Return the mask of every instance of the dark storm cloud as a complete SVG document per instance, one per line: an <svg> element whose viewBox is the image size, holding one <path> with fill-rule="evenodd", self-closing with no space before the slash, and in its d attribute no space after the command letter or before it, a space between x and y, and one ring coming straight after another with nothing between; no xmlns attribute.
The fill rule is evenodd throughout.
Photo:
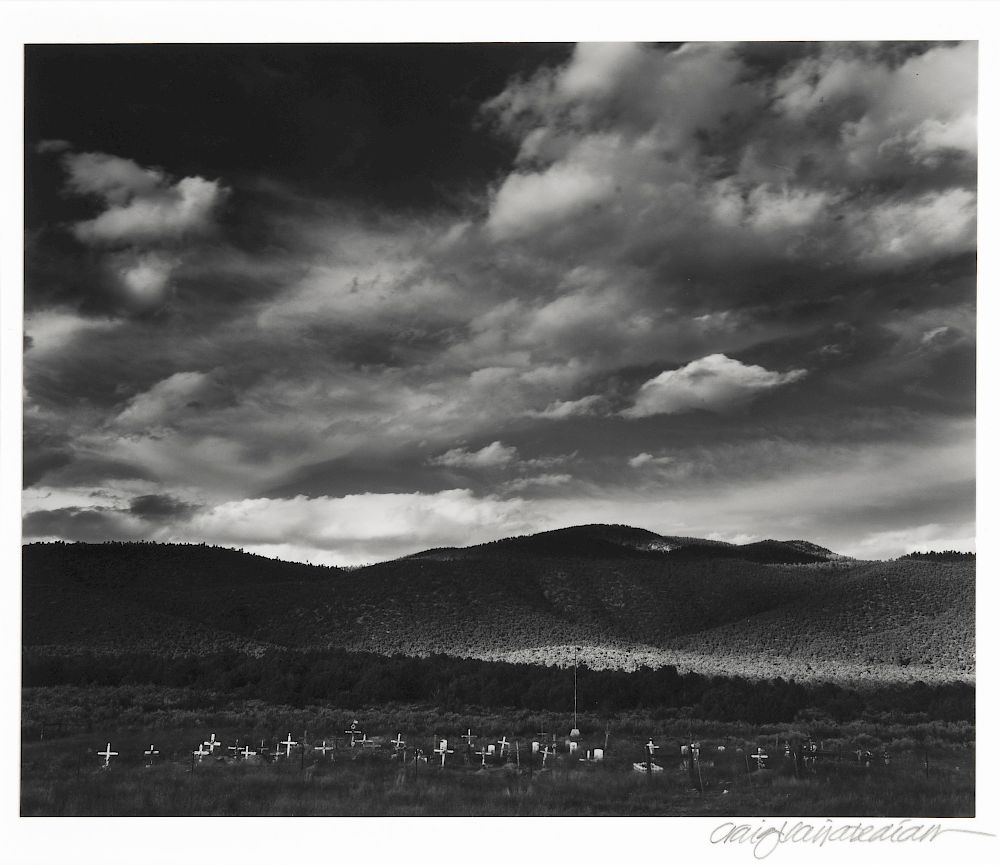
<svg viewBox="0 0 1000 865"><path fill-rule="evenodd" d="M659 517L662 531L768 536L784 511L843 545L854 531L858 550L896 549L910 524L920 538L965 532L972 517L960 503L972 480L976 262L976 48L968 43L540 46L145 46L32 48L28 57L29 180L25 371L26 407L35 419L26 443L26 471L40 504L49 493L75 503L87 488L103 490L115 505L48 509L26 527L96 532L99 528L264 546L277 555L372 558L413 545L541 528L564 519L623 521ZM355 510L381 528L353 526Z"/></svg>
<svg viewBox="0 0 1000 865"><path fill-rule="evenodd" d="M139 523L129 523L118 510L106 508L90 508L68 507L51 510L36 510L26 515L23 521L22 533L27 538L55 538L83 542L102 542L108 540L135 540L147 537L149 527Z"/></svg>
<svg viewBox="0 0 1000 865"><path fill-rule="evenodd" d="M179 500L169 495L149 494L148 495L138 496L132 499L129 506L129 513L142 518L157 520L169 517L187 517L196 510L196 506Z"/></svg>

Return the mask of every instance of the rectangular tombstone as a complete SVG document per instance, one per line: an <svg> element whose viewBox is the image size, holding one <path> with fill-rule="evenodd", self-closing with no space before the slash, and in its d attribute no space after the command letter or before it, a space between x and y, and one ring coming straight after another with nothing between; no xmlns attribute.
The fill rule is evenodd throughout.
<svg viewBox="0 0 1000 865"><path fill-rule="evenodd" d="M602 761L604 758L604 749L596 748L594 751L594 761Z"/></svg>

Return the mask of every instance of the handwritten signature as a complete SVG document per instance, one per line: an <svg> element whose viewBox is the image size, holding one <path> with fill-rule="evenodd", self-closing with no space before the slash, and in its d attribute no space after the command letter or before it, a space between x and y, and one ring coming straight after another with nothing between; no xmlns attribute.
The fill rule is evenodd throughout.
<svg viewBox="0 0 1000 865"><path fill-rule="evenodd" d="M862 823L838 825L828 818L822 825L799 821L791 825L786 821L780 825L768 825L764 820L759 826L726 822L714 828L709 837L710 843L748 845L752 850L755 859L765 859L783 844L806 844L821 847L828 843L928 843L947 833L956 833L996 837L993 833L954 828L944 828L939 824L914 823L908 818L881 826Z"/></svg>

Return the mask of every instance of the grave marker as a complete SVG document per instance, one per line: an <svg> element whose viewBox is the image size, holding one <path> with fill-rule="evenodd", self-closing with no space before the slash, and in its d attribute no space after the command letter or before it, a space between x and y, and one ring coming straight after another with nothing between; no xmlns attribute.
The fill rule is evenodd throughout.
<svg viewBox="0 0 1000 865"><path fill-rule="evenodd" d="M108 742L104 751L97 752L98 756L104 756L104 761L103 768L109 768L111 757L119 755L119 752L115 752L111 750L110 742Z"/></svg>
<svg viewBox="0 0 1000 865"><path fill-rule="evenodd" d="M434 754L441 754L441 768L443 769L445 765L446 757L449 754L453 754L454 750L448 748L448 739L442 739L438 748L434 749Z"/></svg>

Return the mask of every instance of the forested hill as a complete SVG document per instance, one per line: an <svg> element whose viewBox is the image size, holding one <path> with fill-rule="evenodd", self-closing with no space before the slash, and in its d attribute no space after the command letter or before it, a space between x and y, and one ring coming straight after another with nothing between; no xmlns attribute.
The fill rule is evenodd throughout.
<svg viewBox="0 0 1000 865"><path fill-rule="evenodd" d="M25 646L57 655L85 650L108 653L147 652L171 656L233 650L256 653L272 648L323 649L335 647L386 654L428 655L432 653L534 664L568 663L576 656L593 669L670 665L703 673L808 680L939 681L974 680L974 562L903 561L863 562L843 559L806 541L771 542L745 547L657 535L626 527L583 527L460 550L440 550L350 571L282 562L216 547L154 544L34 544L23 547L23 632ZM807 563L782 561L789 549L811 558Z"/></svg>

